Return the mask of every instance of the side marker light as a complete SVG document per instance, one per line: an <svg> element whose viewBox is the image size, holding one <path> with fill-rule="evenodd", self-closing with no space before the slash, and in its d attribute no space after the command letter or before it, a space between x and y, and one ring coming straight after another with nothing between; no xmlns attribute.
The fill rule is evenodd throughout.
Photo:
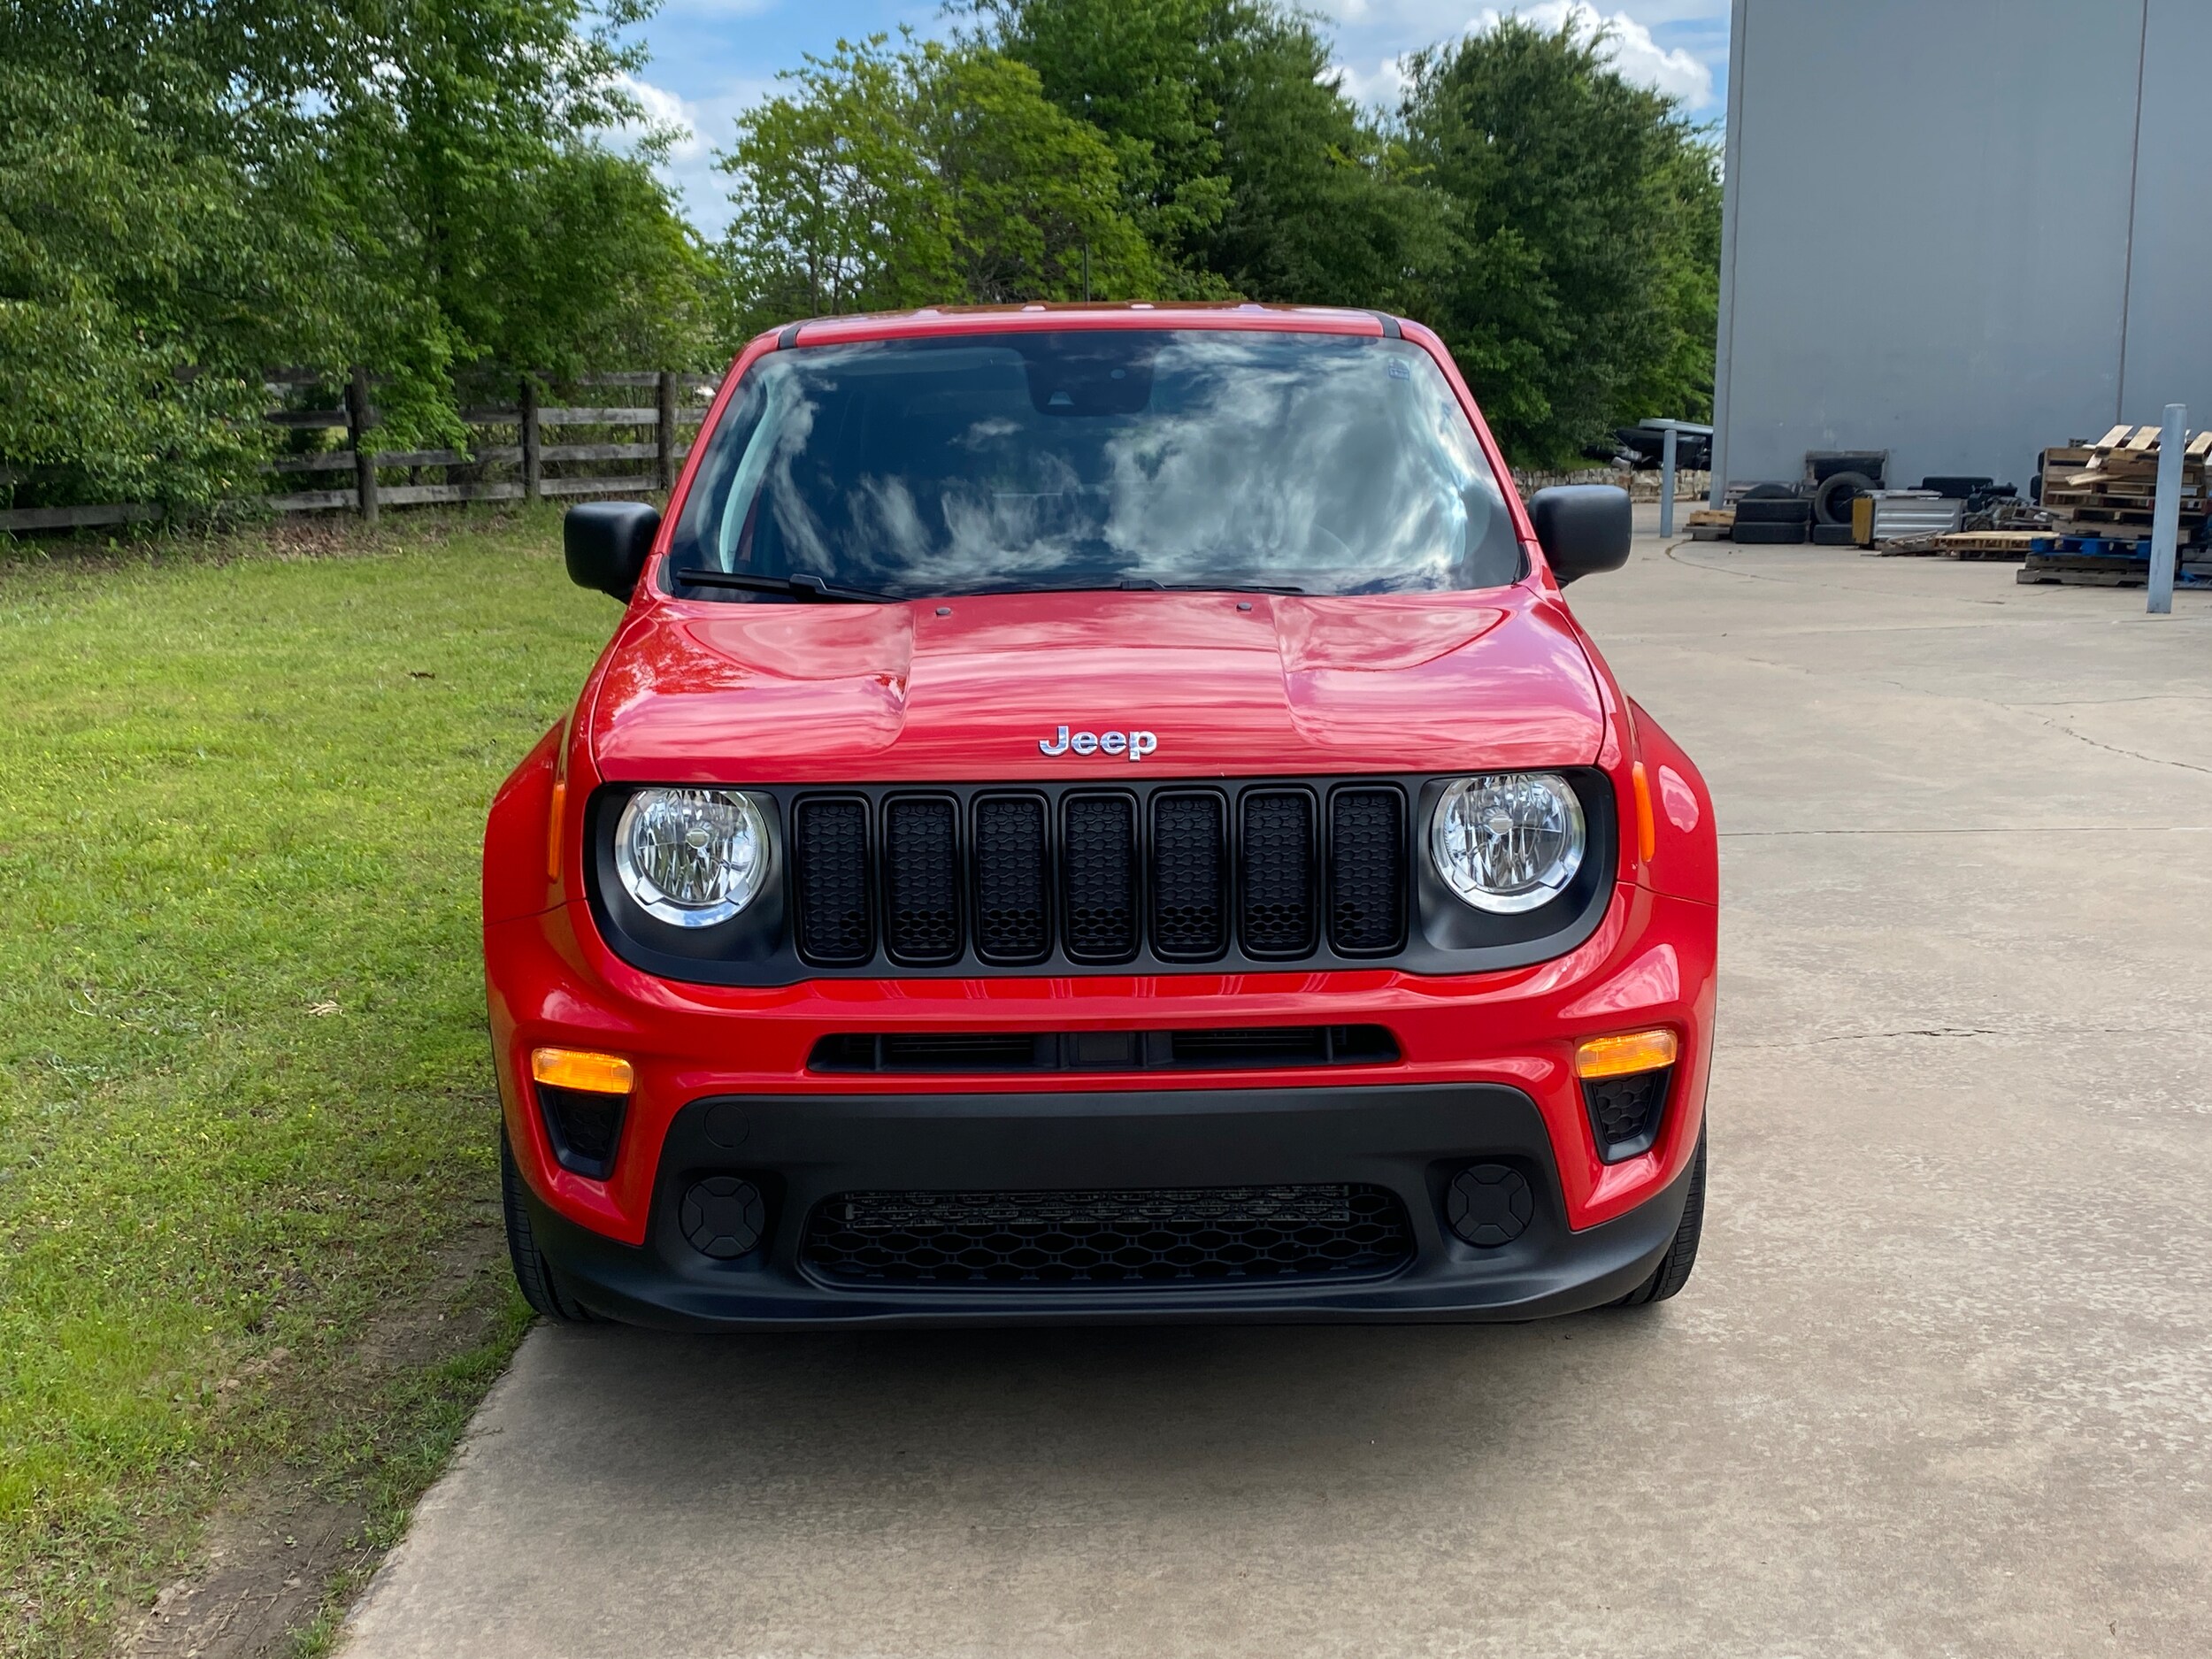
<svg viewBox="0 0 2212 1659"><path fill-rule="evenodd" d="M1640 861L1648 864L1655 854L1655 824L1648 776L1645 764L1640 761L1632 764L1632 780Z"/></svg>

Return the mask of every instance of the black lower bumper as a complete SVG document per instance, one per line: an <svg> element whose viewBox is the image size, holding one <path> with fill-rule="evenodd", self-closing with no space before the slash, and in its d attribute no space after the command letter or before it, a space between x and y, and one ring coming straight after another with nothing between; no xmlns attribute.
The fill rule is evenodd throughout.
<svg viewBox="0 0 2212 1659"><path fill-rule="evenodd" d="M1578 1233L1568 1230L1550 1141L1535 1104L1518 1090L1490 1084L1308 1088L1025 1094L735 1096L693 1102L677 1115L664 1145L646 1244L630 1248L561 1218L531 1197L536 1237L573 1295L594 1311L631 1323L676 1328L781 1329L949 1324L1517 1320L1574 1311L1616 1300L1644 1281L1673 1237L1687 1195L1688 1175L1627 1215ZM808 1218L826 1199L853 1191L1000 1191L1283 1186L1355 1182L1389 1189L1403 1204L1413 1248L1403 1266L1381 1277L1157 1285L853 1285L827 1279L803 1261ZM1451 1180L1472 1163L1502 1164L1524 1174L1534 1195L1534 1216L1517 1240L1487 1249L1462 1241L1445 1224ZM761 1246L736 1260L713 1260L685 1239L678 1212L693 1183L715 1175L743 1176L767 1199Z"/></svg>

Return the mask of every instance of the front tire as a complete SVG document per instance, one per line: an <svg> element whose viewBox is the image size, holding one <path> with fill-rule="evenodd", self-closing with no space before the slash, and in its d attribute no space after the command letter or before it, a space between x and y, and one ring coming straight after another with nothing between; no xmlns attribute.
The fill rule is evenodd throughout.
<svg viewBox="0 0 2212 1659"><path fill-rule="evenodd" d="M1647 1280L1610 1305L1616 1307L1638 1307L1668 1299L1678 1294L1689 1278L1697 1256L1701 1230L1707 1163L1706 1139L1703 1128L1694 1159L1691 1181L1682 1217L1672 1241Z"/></svg>
<svg viewBox="0 0 2212 1659"><path fill-rule="evenodd" d="M503 1205L509 1253L517 1285L531 1309L552 1324L582 1324L594 1322L595 1316L565 1292L553 1266L539 1248L530 1220L525 1185L503 1124L501 1141Z"/></svg>

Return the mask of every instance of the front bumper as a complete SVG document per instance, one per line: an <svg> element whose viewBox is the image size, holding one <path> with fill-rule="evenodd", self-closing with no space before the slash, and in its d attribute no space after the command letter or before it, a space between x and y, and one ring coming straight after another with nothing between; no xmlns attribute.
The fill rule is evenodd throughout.
<svg viewBox="0 0 2212 1659"><path fill-rule="evenodd" d="M593 1310L637 1324L681 1328L778 1329L950 1324L1515 1320L1578 1310L1618 1298L1647 1278L1676 1233L1689 1187L1689 1167L1624 1215L1578 1232L1571 1228L1546 1118L1527 1094L1497 1084L1010 1093L737 1095L693 1101L676 1114L664 1140L643 1243L630 1246L568 1220L532 1194L536 1237L572 1294ZM807 1220L823 1200L849 1191L1172 1188L1359 1182L1389 1189L1403 1205L1414 1244L1409 1261L1388 1276L1361 1279L1257 1280L1191 1286L858 1286L824 1280L802 1258ZM1533 1219L1517 1240L1487 1249L1464 1243L1445 1225L1446 1193L1455 1173L1472 1162L1502 1163L1523 1173L1536 1197ZM769 1195L761 1247L735 1261L713 1261L686 1241L678 1214L691 1183L720 1173L750 1178ZM1668 1140L1694 1136L1702 1103L1683 1074L1669 1108Z"/></svg>

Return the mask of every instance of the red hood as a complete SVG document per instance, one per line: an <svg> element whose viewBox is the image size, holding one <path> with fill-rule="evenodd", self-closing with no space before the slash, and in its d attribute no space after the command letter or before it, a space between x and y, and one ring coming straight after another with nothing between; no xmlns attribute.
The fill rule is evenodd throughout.
<svg viewBox="0 0 2212 1659"><path fill-rule="evenodd" d="M1325 598L1252 596L1247 611L1233 595L1149 592L996 595L891 606L649 601L616 644L591 715L590 747L603 776L618 780L756 782L972 781L1165 775L1466 771L1591 764L1601 745L1604 721L1594 675L1562 607L1550 597L1521 588L1501 594ZM1040 750L1065 725L1073 733L1153 733L1157 749L1133 765L1126 756Z"/></svg>

